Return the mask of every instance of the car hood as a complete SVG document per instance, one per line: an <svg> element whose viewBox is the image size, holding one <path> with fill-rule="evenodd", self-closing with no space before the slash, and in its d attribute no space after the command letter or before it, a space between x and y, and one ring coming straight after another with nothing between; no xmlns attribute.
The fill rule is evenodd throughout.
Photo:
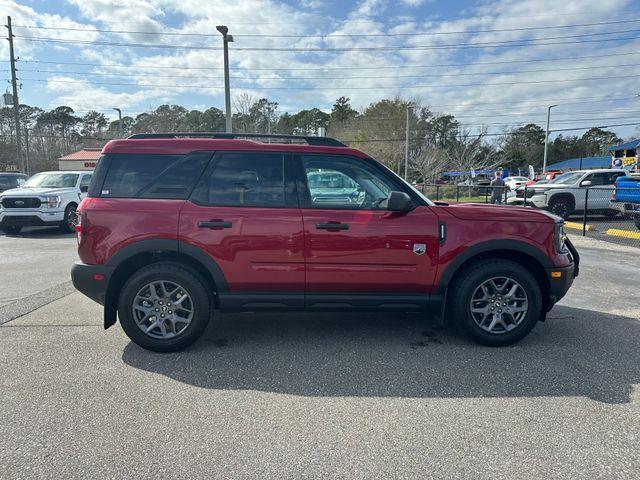
<svg viewBox="0 0 640 480"><path fill-rule="evenodd" d="M459 219L473 221L523 221L541 223L560 222L561 218L543 210L524 207L496 205L476 203L462 203L458 204L445 205L446 211Z"/></svg>
<svg viewBox="0 0 640 480"><path fill-rule="evenodd" d="M58 195L66 193L72 193L78 190L74 187L62 188L52 188L48 187L46 188L16 188L7 190L2 192L2 196L23 197L39 197L53 195Z"/></svg>

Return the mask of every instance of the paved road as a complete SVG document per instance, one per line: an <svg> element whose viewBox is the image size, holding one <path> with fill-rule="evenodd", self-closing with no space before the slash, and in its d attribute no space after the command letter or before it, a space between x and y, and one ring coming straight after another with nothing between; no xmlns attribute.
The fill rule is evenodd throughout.
<svg viewBox="0 0 640 480"><path fill-rule="evenodd" d="M166 355L149 353L130 343L118 327L103 332L100 322L101 309L77 293L56 300L0 327L0 440L0 478L85 477L212 478L637 478L640 474L640 307L637 302L640 261L634 250L579 237L576 242L583 256L582 272L570 294L528 338L512 348L490 349L473 345L449 331L437 331L417 316L272 314L223 316L189 351ZM0 279L4 284L11 272L0 271Z"/></svg>

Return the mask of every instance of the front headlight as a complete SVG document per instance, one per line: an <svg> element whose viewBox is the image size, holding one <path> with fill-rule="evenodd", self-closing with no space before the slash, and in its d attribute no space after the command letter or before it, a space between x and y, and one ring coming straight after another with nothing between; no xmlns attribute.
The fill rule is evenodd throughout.
<svg viewBox="0 0 640 480"><path fill-rule="evenodd" d="M61 202L61 197L59 196L49 196L44 198L43 205L44 205L48 208L57 208L60 206Z"/></svg>
<svg viewBox="0 0 640 480"><path fill-rule="evenodd" d="M555 239L556 250L559 254L565 251L565 247L566 235L564 229L564 222L560 222L555 224L555 233L554 231Z"/></svg>

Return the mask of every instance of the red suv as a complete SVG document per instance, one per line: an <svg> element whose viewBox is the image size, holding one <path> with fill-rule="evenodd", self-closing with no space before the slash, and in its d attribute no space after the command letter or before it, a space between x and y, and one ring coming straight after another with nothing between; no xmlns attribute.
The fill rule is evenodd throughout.
<svg viewBox="0 0 640 480"><path fill-rule="evenodd" d="M93 176L88 194L79 207L78 242L79 261L71 272L76 288L104 306L104 328L114 325L117 317L131 341L153 351L175 351L197 340L216 311L309 310L329 311L375 310L432 312L453 322L472 339L486 345L509 345L523 338L568 290L578 270L579 255L564 235L562 219L540 210L495 205L434 203L368 155L330 138L271 136L289 143L268 143L248 139L258 135L210 134L146 134L108 142Z"/></svg>

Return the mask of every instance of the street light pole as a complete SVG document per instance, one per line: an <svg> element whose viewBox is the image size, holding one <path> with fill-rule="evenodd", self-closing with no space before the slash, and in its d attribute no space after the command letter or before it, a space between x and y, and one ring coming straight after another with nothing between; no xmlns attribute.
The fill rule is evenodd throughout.
<svg viewBox="0 0 640 480"><path fill-rule="evenodd" d="M413 105L407 105L406 112L406 121L405 144L405 153L404 174L404 178L406 182L408 178L408 169L409 147L409 137L410 115L410 110L414 108Z"/></svg>
<svg viewBox="0 0 640 480"><path fill-rule="evenodd" d="M228 34L228 26L220 25L215 28L223 35L224 66L225 90L225 105L226 127L226 133L232 133L231 105L230 92L229 69L228 44L229 42L233 42L233 36Z"/></svg>
<svg viewBox="0 0 640 480"><path fill-rule="evenodd" d="M122 113L121 109L117 108L114 108L112 109L118 112L118 138L122 138L123 134L122 114Z"/></svg>
<svg viewBox="0 0 640 480"><path fill-rule="evenodd" d="M546 173L547 162L548 150L548 141L550 121L550 112L553 107L558 106L555 104L553 105L548 106L547 119L545 139L544 150L543 166L542 173Z"/></svg>

